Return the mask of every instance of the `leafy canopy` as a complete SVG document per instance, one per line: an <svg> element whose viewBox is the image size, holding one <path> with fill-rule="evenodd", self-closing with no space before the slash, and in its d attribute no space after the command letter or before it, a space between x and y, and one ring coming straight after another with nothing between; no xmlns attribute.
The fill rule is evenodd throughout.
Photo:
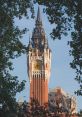
<svg viewBox="0 0 82 117"><path fill-rule="evenodd" d="M22 34L24 34L26 30L27 29L20 30L19 27L15 26L14 19L15 17L20 19L24 16L28 18L28 8L33 14L33 8L31 0L0 0L0 102L4 108L4 105L6 105L6 108L9 110L16 110L16 102L15 97L17 92L19 92L23 90L25 85L25 81L23 81L19 83L17 76L12 76L10 72L10 71L14 69L12 65L13 65L12 60L20 56L21 54L26 52L26 47L21 43L20 39L22 38ZM3 109L3 111L6 111L6 109Z"/></svg>

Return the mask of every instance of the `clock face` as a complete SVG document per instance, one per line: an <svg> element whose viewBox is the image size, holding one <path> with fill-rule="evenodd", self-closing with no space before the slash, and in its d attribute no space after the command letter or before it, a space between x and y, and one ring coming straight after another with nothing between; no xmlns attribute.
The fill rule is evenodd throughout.
<svg viewBox="0 0 82 117"><path fill-rule="evenodd" d="M39 60L37 60L33 62L33 70L41 70L42 64L43 63Z"/></svg>

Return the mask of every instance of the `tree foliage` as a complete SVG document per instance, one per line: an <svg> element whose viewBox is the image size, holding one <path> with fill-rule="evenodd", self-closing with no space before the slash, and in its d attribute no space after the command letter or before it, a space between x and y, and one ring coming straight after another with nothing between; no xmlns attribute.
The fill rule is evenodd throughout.
<svg viewBox="0 0 82 117"><path fill-rule="evenodd" d="M25 102L20 105L19 108L18 112L17 117L65 117L63 116L68 117L78 117L76 115L78 114L70 114L69 112L65 111L64 112L61 108L57 107L59 108L53 108L53 110L49 108L51 108L48 104L40 105L37 100L32 99L30 103L27 103Z"/></svg>
<svg viewBox="0 0 82 117"><path fill-rule="evenodd" d="M82 115L82 110L80 110L79 114L78 112L78 117L81 117Z"/></svg>
<svg viewBox="0 0 82 117"><path fill-rule="evenodd" d="M69 30L71 33L72 40L67 43L71 46L69 47L71 47L70 54L71 55L73 56L73 60L70 64L71 67L76 70L76 74L77 74L75 79L78 81L80 87L79 88L75 93L77 93L77 95L82 95L82 0L45 0L47 1L41 0L35 0L35 2L37 2L42 5L46 6L46 8L44 10L46 13L48 17L48 19L51 24L55 24L53 31L52 29L51 37L54 39L58 39L56 38L61 39L62 37L62 35L68 36L66 35L69 34Z"/></svg>
<svg viewBox="0 0 82 117"><path fill-rule="evenodd" d="M56 117L56 115L59 115L57 113L53 113L49 111L48 104L42 105L39 104L37 100L31 99L31 102L29 103L23 103L20 107L21 109L20 110L22 109L23 110L21 114L20 113L21 111L19 111L18 117L21 117L22 114L22 117L53 117L53 115Z"/></svg>
<svg viewBox="0 0 82 117"><path fill-rule="evenodd" d="M0 105L1 103L3 108L4 106L9 109L8 110L12 111L15 110L16 112L16 102L15 97L17 92L19 92L23 90L25 85L25 81L23 79L23 81L19 83L17 76L12 76L10 72L13 68L12 59L19 57L22 53L25 53L26 49L26 47L21 43L20 39L22 38L22 34L24 34L26 30L27 29L20 30L19 27L15 26L14 19L15 17L21 19L23 16L28 17L28 8L33 12L33 8L31 0L0 0ZM3 109L4 113L6 110L7 109Z"/></svg>

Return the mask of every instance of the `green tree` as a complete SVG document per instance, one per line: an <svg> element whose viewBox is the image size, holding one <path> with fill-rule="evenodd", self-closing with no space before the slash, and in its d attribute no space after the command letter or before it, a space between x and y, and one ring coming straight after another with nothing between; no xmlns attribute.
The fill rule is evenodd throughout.
<svg viewBox="0 0 82 117"><path fill-rule="evenodd" d="M82 110L80 110L79 114L78 112L78 117L82 117Z"/></svg>
<svg viewBox="0 0 82 117"><path fill-rule="evenodd" d="M68 35L70 30L71 34L72 40L67 43L69 44L71 48L70 53L71 56L73 56L73 61L71 61L70 66L74 69L76 70L76 76L75 81L76 79L79 84L79 87L75 93L77 93L77 95L82 95L82 0L44 0L46 1L42 0L35 0L35 2L37 2L42 5L46 6L46 9L45 7L44 12L46 12L48 19L51 24L55 24L53 31L52 29L51 37L54 39L61 39L63 34L64 35L67 36L67 33Z"/></svg>
<svg viewBox="0 0 82 117"><path fill-rule="evenodd" d="M18 57L23 53L25 53L26 49L26 47L21 43L20 39L22 38L22 34L24 34L26 30L27 29L20 30L19 27L15 26L14 21L14 19L15 17L20 19L24 16L28 18L28 9L30 9L33 17L33 8L31 0L0 0L0 104L2 104L2 111L4 115L4 117L8 116L9 117L8 114L9 111L15 111L16 113L16 108L17 106L15 97L17 92L19 92L23 90L25 85L25 81L22 81L20 84L17 76L12 76L10 72L12 69L13 71L13 66L12 59L14 59Z"/></svg>
<svg viewBox="0 0 82 117"><path fill-rule="evenodd" d="M27 117L25 116L30 117L50 117L48 116L52 117L50 115L52 114L50 113L48 108L48 104L46 104L42 106L39 104L37 100L32 99L31 102L32 103L23 103L21 107L22 109L23 110L21 114L20 115L20 110L19 112L19 116L17 117L20 117L22 114L22 117ZM23 107L24 108L22 108L22 107Z"/></svg>
<svg viewBox="0 0 82 117"><path fill-rule="evenodd" d="M61 108L57 107L59 108L53 108L53 110L49 108L51 108L48 104L40 105L37 100L32 99L30 103L28 103L24 102L20 107L19 110L18 117L61 117L62 116L71 117L69 113L65 111L64 112Z"/></svg>

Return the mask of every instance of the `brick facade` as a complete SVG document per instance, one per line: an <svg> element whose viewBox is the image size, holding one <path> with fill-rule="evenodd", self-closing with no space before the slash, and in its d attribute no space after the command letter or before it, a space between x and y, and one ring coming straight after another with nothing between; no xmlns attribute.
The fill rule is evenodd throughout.
<svg viewBox="0 0 82 117"><path fill-rule="evenodd" d="M36 21L36 25L33 31L32 37L31 40L29 40L27 61L28 62L27 67L28 65L28 73L30 84L30 99L34 99L38 101L40 105L45 105L43 104L48 103L48 84L50 76L51 59L51 50L49 49L47 39L46 39L44 30L42 24L42 22L40 14L40 9L38 8L37 18Z"/></svg>

